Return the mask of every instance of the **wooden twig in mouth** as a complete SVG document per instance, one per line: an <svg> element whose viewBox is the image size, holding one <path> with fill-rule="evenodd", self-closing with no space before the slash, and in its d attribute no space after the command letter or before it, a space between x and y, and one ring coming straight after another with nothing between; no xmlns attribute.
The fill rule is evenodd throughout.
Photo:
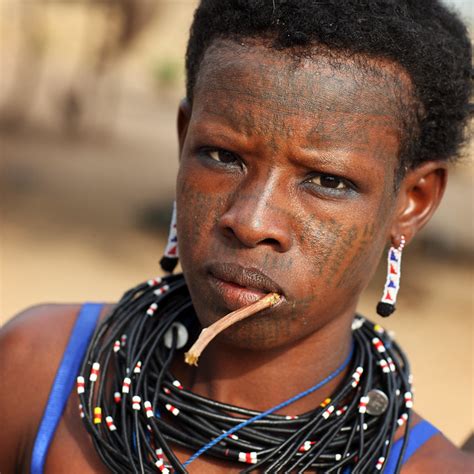
<svg viewBox="0 0 474 474"><path fill-rule="evenodd" d="M266 295L259 300L252 304L241 308L228 314L207 328L204 328L201 332L197 340L185 355L185 362L190 365L196 365L201 354L208 344L221 332L233 324L274 305L280 300L281 296L276 293L271 293Z"/></svg>

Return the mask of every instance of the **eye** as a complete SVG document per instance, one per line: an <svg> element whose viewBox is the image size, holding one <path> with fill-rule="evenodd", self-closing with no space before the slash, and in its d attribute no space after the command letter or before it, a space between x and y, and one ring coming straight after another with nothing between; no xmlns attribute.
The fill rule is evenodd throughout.
<svg viewBox="0 0 474 474"><path fill-rule="evenodd" d="M320 173L313 173L305 182L306 185L311 192L319 196L333 199L337 199L354 197L359 193L359 189L357 185L348 179L335 175Z"/></svg>
<svg viewBox="0 0 474 474"><path fill-rule="evenodd" d="M342 190L347 189L351 187L347 182L347 181L342 178L336 176L323 174L318 174L307 181L323 188L335 189Z"/></svg>
<svg viewBox="0 0 474 474"><path fill-rule="evenodd" d="M211 150L207 151L208 156L213 160L218 162L225 163L233 163L237 161L238 161L238 159L236 155L231 152L224 150L221 149L217 150Z"/></svg>

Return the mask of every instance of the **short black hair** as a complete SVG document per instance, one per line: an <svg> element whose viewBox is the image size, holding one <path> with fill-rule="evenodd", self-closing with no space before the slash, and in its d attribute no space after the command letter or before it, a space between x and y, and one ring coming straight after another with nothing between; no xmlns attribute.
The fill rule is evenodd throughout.
<svg viewBox="0 0 474 474"><path fill-rule="evenodd" d="M208 47L217 39L241 40L245 38L271 38L274 50L310 48L317 45L347 54L385 59L395 62L407 72L412 81L416 104L414 130L404 130L409 142L402 145L400 160L404 169L412 168L427 160L452 160L458 157L469 112L469 100L471 92L471 43L465 26L457 16L438 0L202 0L195 13L186 55L186 92L191 104L201 62Z"/></svg>

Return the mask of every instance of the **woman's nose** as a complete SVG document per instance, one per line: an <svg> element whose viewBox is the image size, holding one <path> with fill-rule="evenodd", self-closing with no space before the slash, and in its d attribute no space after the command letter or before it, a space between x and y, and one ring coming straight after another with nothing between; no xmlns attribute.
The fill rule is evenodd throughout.
<svg viewBox="0 0 474 474"><path fill-rule="evenodd" d="M292 246L291 219L287 210L277 204L276 196L279 192L274 183L268 183L267 186L249 186L246 190L241 189L236 192L229 207L219 220L218 227L227 238L237 240L246 247L254 248L260 245L269 245L277 252L287 252Z"/></svg>

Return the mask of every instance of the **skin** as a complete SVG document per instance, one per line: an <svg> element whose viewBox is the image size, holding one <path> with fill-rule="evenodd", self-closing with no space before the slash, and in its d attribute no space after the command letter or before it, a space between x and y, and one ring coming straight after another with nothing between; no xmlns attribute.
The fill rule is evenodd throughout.
<svg viewBox="0 0 474 474"><path fill-rule="evenodd" d="M395 177L401 140L399 106L411 84L405 73L392 64L373 60L367 69L346 58L333 65L322 56L297 61L257 43L242 45L221 41L208 49L200 71L192 104L183 100L178 113L180 168L177 184L179 235L188 237L180 240L180 256L197 314L204 327L230 312L225 303L214 294L206 270L210 261L228 262L261 269L284 289L285 299L276 309L241 323L221 334L205 351L196 370L178 364L174 369L183 384L198 393L229 403L262 410L276 404L324 378L340 364L349 351L350 325L359 295L366 286L388 241L397 246L402 234L409 242L437 208L446 183L446 168L441 162L431 161L407 173L395 193ZM0 394L0 467L3 472L28 472L32 445L54 375L78 311L79 305L47 305L26 310L3 329L1 336L1 379L8 389ZM47 458L46 472L107 472L94 449L77 413L77 396L72 393ZM420 449L404 468L403 473L468 472L474 464L441 435L436 435ZM332 392L340 378L285 410L285 414L296 414L312 408ZM191 465L190 472L239 472L237 468L204 457ZM177 448L177 454L183 461L189 454Z"/></svg>

